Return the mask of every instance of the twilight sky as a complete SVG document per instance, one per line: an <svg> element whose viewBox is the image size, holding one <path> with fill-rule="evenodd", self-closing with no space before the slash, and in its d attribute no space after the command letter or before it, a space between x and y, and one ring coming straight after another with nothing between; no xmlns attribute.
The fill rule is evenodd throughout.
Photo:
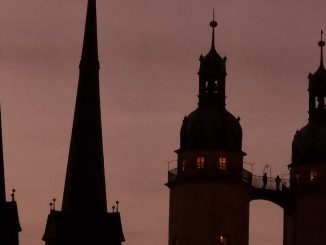
<svg viewBox="0 0 326 245"><path fill-rule="evenodd" d="M307 74L318 68L320 29L326 26L326 2L322 0L222 0L203 0L199 1L179 0L97 0L98 10L98 26L101 69L100 73L103 138L104 142L108 201L111 206L119 198L127 245L166 245L168 222L168 188L164 186L167 178L167 161L176 159L174 151L179 146L179 131L183 117L196 108L198 83L199 55L208 53L211 37L209 24L214 6L219 25L216 31L216 44L219 54L227 56L227 109L236 116L240 116L244 134L243 149L248 154L245 160L254 163L254 173L260 176L266 163L272 165L272 174L286 174L291 155L291 143L295 131L306 124L308 116ZM61 205L75 101L86 9L86 0L28 0L1 0L0 5L0 92L2 111L6 182L8 200L11 188L16 187L20 219L22 224L21 245L40 245L51 200L55 196ZM282 210L276 205L263 201L251 202L250 231L250 245L282 245Z"/></svg>

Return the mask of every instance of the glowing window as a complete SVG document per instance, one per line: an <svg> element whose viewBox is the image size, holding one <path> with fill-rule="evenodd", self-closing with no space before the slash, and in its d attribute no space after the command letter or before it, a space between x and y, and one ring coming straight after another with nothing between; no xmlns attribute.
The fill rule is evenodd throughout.
<svg viewBox="0 0 326 245"><path fill-rule="evenodd" d="M227 162L225 157L219 157L218 159L219 169L222 170L226 170L227 168Z"/></svg>
<svg viewBox="0 0 326 245"><path fill-rule="evenodd" d="M196 158L196 161L197 169L201 169L204 168L205 160L206 159L202 156L200 156Z"/></svg>
<svg viewBox="0 0 326 245"><path fill-rule="evenodd" d="M310 177L310 181L315 181L317 176L317 171L315 170L310 170L309 177Z"/></svg>
<svg viewBox="0 0 326 245"><path fill-rule="evenodd" d="M230 244L229 239L227 236L221 235L219 237L218 235L218 240L217 244L220 245L229 245Z"/></svg>

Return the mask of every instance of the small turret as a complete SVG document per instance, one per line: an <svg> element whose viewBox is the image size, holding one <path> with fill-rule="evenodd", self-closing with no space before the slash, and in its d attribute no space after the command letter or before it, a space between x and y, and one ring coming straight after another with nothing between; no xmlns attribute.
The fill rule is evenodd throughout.
<svg viewBox="0 0 326 245"><path fill-rule="evenodd" d="M213 13L213 20L209 23L212 28L212 41L211 48L207 55L203 56L200 56L200 68L198 73L199 77L199 95L198 93L199 101L199 106L218 106L224 109L225 105L225 85L226 69L225 65L226 61L226 57L222 58L216 50L215 45L215 28L218 26Z"/></svg>

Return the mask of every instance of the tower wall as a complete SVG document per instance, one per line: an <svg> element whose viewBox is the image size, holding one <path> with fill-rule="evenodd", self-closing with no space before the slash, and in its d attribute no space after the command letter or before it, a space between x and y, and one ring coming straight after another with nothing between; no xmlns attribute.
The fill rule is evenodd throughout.
<svg viewBox="0 0 326 245"><path fill-rule="evenodd" d="M295 218L293 210L289 208L287 210L287 207L284 211L284 215L283 234L283 245L290 245L295 244L294 241L294 228Z"/></svg>
<svg viewBox="0 0 326 245"><path fill-rule="evenodd" d="M249 223L249 193L247 187L241 183L224 180L194 180L192 181L178 183L170 188L169 235L169 245L206 245L227 244L248 245ZM221 236L229 240L225 243L219 240Z"/></svg>
<svg viewBox="0 0 326 245"><path fill-rule="evenodd" d="M293 214L286 217L285 216L284 245L322 245L326 244L326 238L325 234L326 230L326 222L325 224L326 216L325 210L326 204L326 197L325 193L311 193L309 194L302 194L297 198L295 207L293 207Z"/></svg>
<svg viewBox="0 0 326 245"><path fill-rule="evenodd" d="M285 216L285 225L284 223L285 230L284 235L285 241L284 245L319 245L326 244L326 214L325 210L326 204L326 168L325 164L304 164L306 165L296 166L291 170L291 178L292 184L295 188L294 205L292 205L292 211Z"/></svg>

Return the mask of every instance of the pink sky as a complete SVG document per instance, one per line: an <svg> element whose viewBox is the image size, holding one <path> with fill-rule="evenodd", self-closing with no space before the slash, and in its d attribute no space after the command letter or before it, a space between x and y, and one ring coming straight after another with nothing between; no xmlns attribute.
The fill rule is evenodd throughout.
<svg viewBox="0 0 326 245"><path fill-rule="evenodd" d="M243 149L248 154L246 161L254 162L254 173L260 176L266 163L272 165L272 174L285 174L290 161L292 139L295 131L306 124L308 116L307 74L317 69L319 61L319 33L326 23L326 2L321 0L310 1L300 0L275 1L259 0L196 1L182 0L98 0L98 26L101 69L100 74L103 135L105 155L108 202L111 206L119 198L125 235L128 245L166 245L168 222L168 188L164 186L167 176L167 161L176 159L174 151L179 146L179 131L183 117L196 107L198 82L199 56L208 52L210 46L211 30L209 24L214 6L219 25L216 31L216 44L219 54L227 56L227 109L236 116L240 115L244 134ZM2 111L7 197L14 186L17 190L17 197L22 228L21 245L40 245L51 198L56 197L61 205L76 92L86 7L86 0L28 0L2 0L0 4L0 92ZM250 232L250 245L282 245L282 209L264 200L251 203Z"/></svg>

